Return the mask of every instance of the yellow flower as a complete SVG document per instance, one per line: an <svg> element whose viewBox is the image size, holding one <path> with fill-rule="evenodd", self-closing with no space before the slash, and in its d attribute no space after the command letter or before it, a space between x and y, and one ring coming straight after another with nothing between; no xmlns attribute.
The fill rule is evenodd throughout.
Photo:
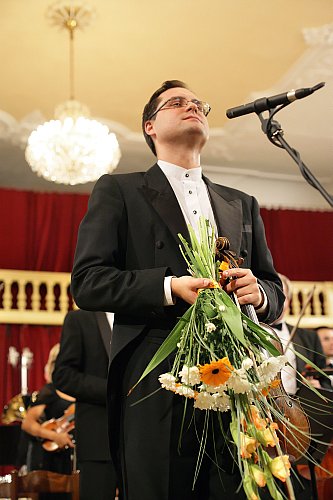
<svg viewBox="0 0 333 500"><path fill-rule="evenodd" d="M222 261L219 267L219 268L222 272L229 269L229 264L227 262L223 261Z"/></svg>
<svg viewBox="0 0 333 500"><path fill-rule="evenodd" d="M266 484L266 478L264 472L260 467L256 465L251 464L249 465L251 474L256 483L259 487L264 487Z"/></svg>
<svg viewBox="0 0 333 500"><path fill-rule="evenodd" d="M228 358L224 356L224 358L217 361L209 363L199 367L200 374L202 382L203 382L207 385L215 387L223 384L230 378L233 368Z"/></svg>
<svg viewBox="0 0 333 500"><path fill-rule="evenodd" d="M284 482L286 481L286 478L290 476L290 472L291 464L290 464L288 455L284 455L274 458L269 464L270 469L272 473L272 474L280 480Z"/></svg>
<svg viewBox="0 0 333 500"><path fill-rule="evenodd" d="M243 479L243 487L246 494L247 499L250 500L259 500L259 498L255 490L255 485L251 476L249 475L245 475L245 477Z"/></svg>
<svg viewBox="0 0 333 500"><path fill-rule="evenodd" d="M252 454L256 451L257 443L256 439L247 435L242 432L240 432L240 449L241 457L246 459L251 457Z"/></svg>
<svg viewBox="0 0 333 500"><path fill-rule="evenodd" d="M263 432L263 438L265 442L266 443L262 443L266 446L269 446L274 447L279 440L275 432L275 427L272 423L269 428L268 426Z"/></svg>
<svg viewBox="0 0 333 500"><path fill-rule="evenodd" d="M257 428L255 429L261 430L265 429L267 424L266 420L261 417L259 411L257 407L253 405L251 405L250 409L251 415L250 413L250 418L255 426Z"/></svg>

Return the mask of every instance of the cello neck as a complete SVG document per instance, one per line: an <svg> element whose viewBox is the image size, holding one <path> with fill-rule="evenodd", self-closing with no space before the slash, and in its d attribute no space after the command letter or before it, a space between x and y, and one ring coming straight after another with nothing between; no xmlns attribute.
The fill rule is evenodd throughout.
<svg viewBox="0 0 333 500"><path fill-rule="evenodd" d="M241 311L251 320L256 324L259 325L259 321L254 307L252 304L241 305Z"/></svg>

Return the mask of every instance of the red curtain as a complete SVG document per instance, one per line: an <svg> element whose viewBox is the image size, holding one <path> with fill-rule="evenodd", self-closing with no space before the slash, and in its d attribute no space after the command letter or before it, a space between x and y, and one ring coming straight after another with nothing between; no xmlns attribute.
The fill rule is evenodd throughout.
<svg viewBox="0 0 333 500"><path fill-rule="evenodd" d="M312 211L290 210L283 209L277 210L261 208L261 213L265 226L267 241L273 256L274 264L277 271L296 281L333 281L333 261L332 257L333 247L333 211Z"/></svg>
<svg viewBox="0 0 333 500"><path fill-rule="evenodd" d="M76 241L78 227L87 207L88 195L60 193L39 193L23 191L0 189L0 231L1 238L0 253L0 268L13 269L67 272L71 270Z"/></svg>
<svg viewBox="0 0 333 500"><path fill-rule="evenodd" d="M45 193L39 193L0 189L0 233L1 237L0 252L0 268L11 269L70 272L75 249L78 226L87 208L88 195ZM21 356L24 347L28 347L33 354L33 361L28 373L28 388L30 392L40 389L44 383L44 366L48 358L50 348L59 341L61 328L57 326L15 325L2 325L0 327L0 365L2 372L0 380L0 413L11 398L21 392L20 363L15 368L8 363L8 357L9 347L15 347ZM0 475L9 471L6 467L0 467Z"/></svg>
<svg viewBox="0 0 333 500"><path fill-rule="evenodd" d="M21 356L23 348L29 348L33 355L33 360L30 368L28 371L28 383L29 393L37 390L45 383L44 376L44 367L48 358L50 348L59 341L60 335L61 327L57 326L17 325L1 325L0 326L0 364L2 371L2 375L0 379L0 414L4 406L11 398L21 392L20 359L15 367L10 364L8 359L9 347L14 347Z"/></svg>
<svg viewBox="0 0 333 500"><path fill-rule="evenodd" d="M74 255L78 226L87 208L88 194L42 193L0 189L0 233L1 237L0 252L0 268L70 272ZM331 257L333 245L333 211L278 210L261 208L261 212L265 225L267 240L273 256L276 269L294 280L328 281L333 280L333 261Z"/></svg>

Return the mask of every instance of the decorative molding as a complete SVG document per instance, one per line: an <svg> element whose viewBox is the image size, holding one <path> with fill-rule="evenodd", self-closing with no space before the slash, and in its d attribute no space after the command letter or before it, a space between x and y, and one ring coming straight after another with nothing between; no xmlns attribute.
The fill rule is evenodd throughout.
<svg viewBox="0 0 333 500"><path fill-rule="evenodd" d="M310 46L321 44L326 45L333 45L333 23L327 24L319 27L315 27L305 28L302 30L305 42Z"/></svg>
<svg viewBox="0 0 333 500"><path fill-rule="evenodd" d="M239 168L232 166L228 167L211 165L203 165L202 167L205 173L209 174L222 175L222 176L226 174L238 176L243 176L270 180L274 180L298 183L303 184L304 180L300 174L289 174L274 172L264 172L260 170L252 169ZM321 177L319 182L325 183L331 181L331 176L327 177Z"/></svg>

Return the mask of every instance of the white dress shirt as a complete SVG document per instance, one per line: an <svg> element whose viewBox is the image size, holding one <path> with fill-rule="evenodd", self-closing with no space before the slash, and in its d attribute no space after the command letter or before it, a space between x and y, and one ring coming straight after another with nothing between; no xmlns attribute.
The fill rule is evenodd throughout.
<svg viewBox="0 0 333 500"><path fill-rule="evenodd" d="M111 331L113 330L114 318L114 313L110 312L106 312L106 317L108 321Z"/></svg>
<svg viewBox="0 0 333 500"><path fill-rule="evenodd" d="M208 220L214 228L216 239L218 236L217 226L211 204L207 187L202 178L202 169L200 166L192 169L187 169L162 160L158 160L158 165L167 178L173 190L182 211L186 223L192 226L198 238L199 235L198 230L198 224L200 216L204 216ZM171 291L171 282L172 276L167 276L164 282L164 290L165 296L164 301L164 305L174 305L174 300ZM263 293L264 301L257 313L263 313L267 306L267 297L262 287L259 285L260 289Z"/></svg>
<svg viewBox="0 0 333 500"><path fill-rule="evenodd" d="M214 228L217 237L217 228L208 192L207 187L202 178L202 167L187 169L158 159L158 164L161 169L167 178L174 192L181 209L186 222L191 225L198 236L198 224L200 216L204 216L208 220Z"/></svg>
<svg viewBox="0 0 333 500"><path fill-rule="evenodd" d="M187 169L165 161L158 160L158 165L167 178L173 190L182 211L186 224L191 224L198 238L198 224L200 216L204 216L213 226L217 238L217 228L206 185L202 178L202 167ZM172 296L171 289L171 282L172 276L167 276L164 281L164 305L174 305L175 302Z"/></svg>

